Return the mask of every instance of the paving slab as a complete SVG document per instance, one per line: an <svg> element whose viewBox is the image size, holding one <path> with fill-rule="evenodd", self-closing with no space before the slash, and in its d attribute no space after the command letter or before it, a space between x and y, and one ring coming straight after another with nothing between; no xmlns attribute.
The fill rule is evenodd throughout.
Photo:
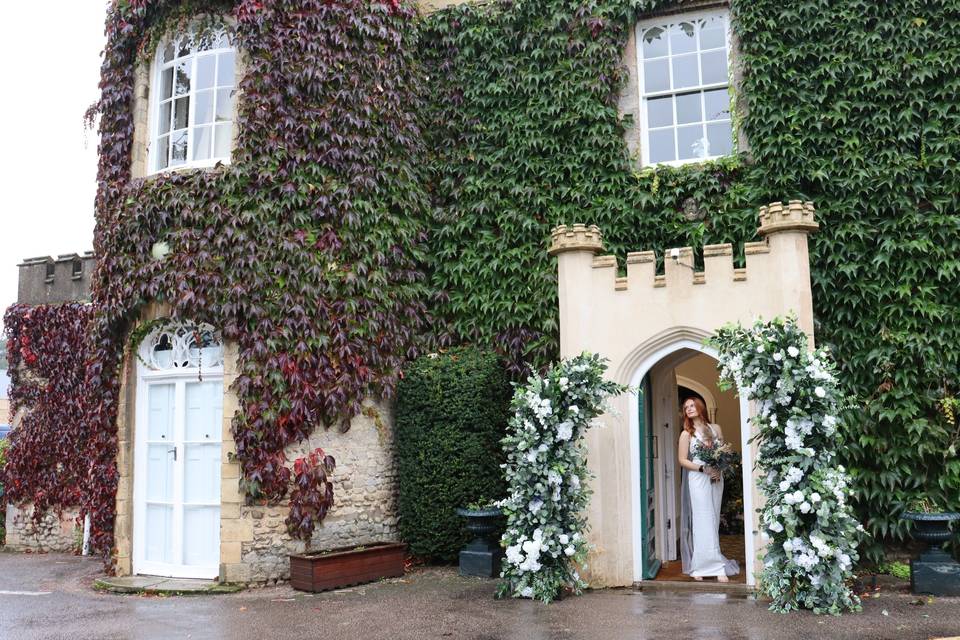
<svg viewBox="0 0 960 640"><path fill-rule="evenodd" d="M211 595L233 593L243 590L244 585L223 584L213 580L191 579L180 579L145 576L126 576L122 577L104 577L94 580L94 587L99 590L123 594L139 593L153 595Z"/></svg>

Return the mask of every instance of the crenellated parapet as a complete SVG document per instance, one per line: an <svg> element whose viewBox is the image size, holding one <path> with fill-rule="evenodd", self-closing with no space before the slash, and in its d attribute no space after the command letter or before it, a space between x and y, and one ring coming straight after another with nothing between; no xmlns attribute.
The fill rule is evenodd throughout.
<svg viewBox="0 0 960 640"><path fill-rule="evenodd" d="M790 200L786 206L779 202L772 203L759 209L760 226L758 230L759 235L764 237L772 233L790 231L800 231L812 233L819 229L819 224L814 220L815 209L812 202L803 202L799 200Z"/></svg>
<svg viewBox="0 0 960 640"><path fill-rule="evenodd" d="M602 235L599 228L595 225L575 224L571 226L563 225L554 228L551 234L551 244L548 252L552 256L571 251L601 251L603 246L602 241Z"/></svg>
<svg viewBox="0 0 960 640"><path fill-rule="evenodd" d="M778 256L772 254L792 252L796 249L790 243L781 248L771 239L778 234L789 232L802 232L804 244L806 235L820 229L814 218L813 203L794 200L785 205L777 202L760 208L758 233L765 240L745 243L744 248L746 267L736 268L733 263L734 251L730 243L703 246L703 270L695 268L694 252L691 247L669 248L663 256L664 274L656 274L657 253L653 251L629 252L626 257L627 273L626 277L617 275L618 261L615 255L596 255L603 251L602 231L596 226L579 224L558 226L552 230L549 254L555 256L568 253L590 254L590 267L602 277L593 279L594 284L611 283L615 291L625 291L633 287L675 287L746 282L752 273L762 274L761 279L770 280L770 269L777 269ZM792 261L794 256L783 256L788 261Z"/></svg>

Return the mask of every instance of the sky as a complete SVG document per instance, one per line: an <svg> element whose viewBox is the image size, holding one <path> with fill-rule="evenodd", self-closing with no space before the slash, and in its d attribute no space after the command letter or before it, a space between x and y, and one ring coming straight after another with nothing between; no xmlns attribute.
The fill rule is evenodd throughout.
<svg viewBox="0 0 960 640"><path fill-rule="evenodd" d="M87 130L83 122L84 111L99 97L98 85L102 51L105 45L104 26L106 0L55 0L49 3L5 2L0 27L0 59L6 60L0 97L0 121L4 122L0 160L0 312L17 300L18 262L31 257L92 251L98 138L95 131Z"/></svg>

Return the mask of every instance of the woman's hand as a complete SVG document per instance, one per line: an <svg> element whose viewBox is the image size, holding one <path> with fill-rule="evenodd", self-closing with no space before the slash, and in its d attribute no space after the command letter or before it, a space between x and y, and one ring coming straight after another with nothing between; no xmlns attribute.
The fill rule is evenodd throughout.
<svg viewBox="0 0 960 640"><path fill-rule="evenodd" d="M719 469L711 467L705 467L704 471L709 475L712 481L719 481L722 475Z"/></svg>

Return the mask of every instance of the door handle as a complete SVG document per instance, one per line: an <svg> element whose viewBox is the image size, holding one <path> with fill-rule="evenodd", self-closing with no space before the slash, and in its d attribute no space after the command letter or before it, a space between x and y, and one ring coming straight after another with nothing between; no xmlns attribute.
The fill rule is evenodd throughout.
<svg viewBox="0 0 960 640"><path fill-rule="evenodd" d="M172 452L173 454L173 460L177 462L177 448L175 445L173 448L168 450L168 453Z"/></svg>

